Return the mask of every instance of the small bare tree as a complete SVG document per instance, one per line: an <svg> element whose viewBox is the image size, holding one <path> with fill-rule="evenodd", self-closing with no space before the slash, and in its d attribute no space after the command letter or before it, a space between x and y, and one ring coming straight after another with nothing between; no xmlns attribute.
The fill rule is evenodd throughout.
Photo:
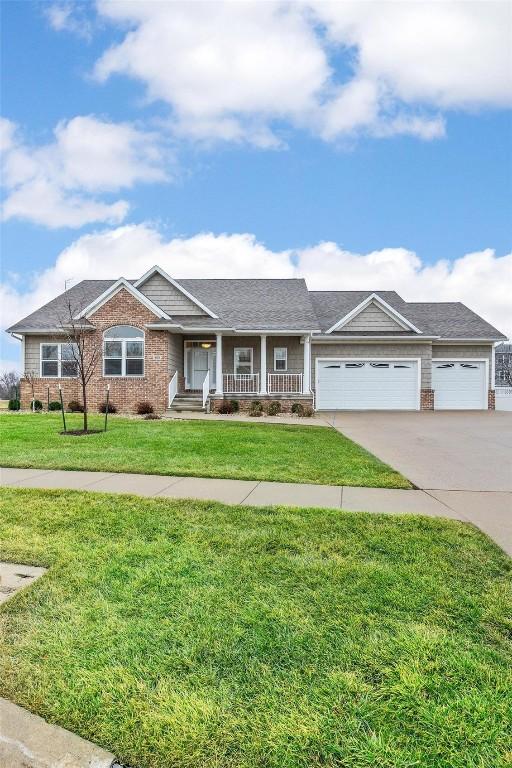
<svg viewBox="0 0 512 768"><path fill-rule="evenodd" d="M65 336L68 347L66 351L66 359L61 358L61 366L69 365L69 369L75 369L82 389L83 419L83 431L88 432L88 400L87 395L88 385L102 356L102 339L98 338L94 331L84 318L79 318L81 307L77 307L68 297L64 314L59 319L59 326Z"/></svg>
<svg viewBox="0 0 512 768"><path fill-rule="evenodd" d="M35 385L37 378L38 380L38 375L33 371L26 371L24 375L25 380L29 383L32 395L31 406L32 411L35 411Z"/></svg>

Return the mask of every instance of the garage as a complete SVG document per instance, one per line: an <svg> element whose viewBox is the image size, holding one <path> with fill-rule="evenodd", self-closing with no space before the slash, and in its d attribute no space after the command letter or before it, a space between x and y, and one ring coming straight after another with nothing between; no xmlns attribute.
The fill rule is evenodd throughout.
<svg viewBox="0 0 512 768"><path fill-rule="evenodd" d="M457 410L488 409L487 396L488 362L483 360L456 360L434 359L432 363L432 387L434 391L434 406L436 410Z"/></svg>
<svg viewBox="0 0 512 768"><path fill-rule="evenodd" d="M316 409L321 410L420 410L420 367L418 359L352 359L318 359L316 365Z"/></svg>

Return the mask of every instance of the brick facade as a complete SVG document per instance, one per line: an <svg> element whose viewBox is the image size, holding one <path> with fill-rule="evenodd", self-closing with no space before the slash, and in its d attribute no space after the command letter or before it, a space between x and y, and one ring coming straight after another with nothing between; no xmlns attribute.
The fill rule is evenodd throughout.
<svg viewBox="0 0 512 768"><path fill-rule="evenodd" d="M493 389L489 389L488 392L488 409L491 410L495 410L495 390Z"/></svg>
<svg viewBox="0 0 512 768"><path fill-rule="evenodd" d="M103 359L100 353L95 372L88 386L88 403L90 411L97 411L101 403L105 401L107 384L110 384L110 400L120 412L134 412L138 401L147 400L152 404L156 412L163 412L167 406L167 394L169 379L169 346L167 332L147 329L144 325L155 321L155 315L123 288L98 309L89 319L97 330L91 332L91 344L102 344L104 331L113 326L120 325L129 325L142 329L145 334L145 360L143 377L103 377ZM37 378L34 384L35 397L46 404L48 387L50 387L50 400L58 400L58 388L61 384L65 406L71 399L82 400L80 383L75 379ZM29 408L32 394L28 380L23 379L20 387L22 408Z"/></svg>
<svg viewBox="0 0 512 768"><path fill-rule="evenodd" d="M434 390L425 388L421 389L420 396L420 410L434 410Z"/></svg>

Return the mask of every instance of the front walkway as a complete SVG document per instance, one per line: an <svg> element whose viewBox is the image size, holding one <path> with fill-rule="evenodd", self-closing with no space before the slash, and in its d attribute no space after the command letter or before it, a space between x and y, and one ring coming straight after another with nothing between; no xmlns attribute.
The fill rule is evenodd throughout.
<svg viewBox="0 0 512 768"><path fill-rule="evenodd" d="M222 479L79 471L0 468L0 485L20 488L69 489L118 493L130 493L148 497L189 498L219 501L224 503L262 506L281 505L286 506L330 508L377 513L409 513L456 519L473 523L493 539L506 552L512 556L512 493L488 492L401 490Z"/></svg>

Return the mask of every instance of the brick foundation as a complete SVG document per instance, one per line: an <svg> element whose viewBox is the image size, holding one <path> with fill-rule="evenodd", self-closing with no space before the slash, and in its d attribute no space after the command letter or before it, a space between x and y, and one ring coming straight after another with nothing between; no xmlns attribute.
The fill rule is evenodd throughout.
<svg viewBox="0 0 512 768"><path fill-rule="evenodd" d="M239 409L241 413L249 413L252 401L260 401L263 405L264 411L266 406L269 402L276 401L280 403L281 407L281 413L291 413L291 408L294 403L300 402L302 405L312 407L313 403L312 397L306 396L299 396L294 399L285 399L281 397L271 396L258 396L260 395L248 396L226 395L226 397L210 397L211 412L218 412L219 405L225 400L237 400L239 404Z"/></svg>
<svg viewBox="0 0 512 768"><path fill-rule="evenodd" d="M420 398L420 410L434 410L434 398L435 394L433 389L421 389Z"/></svg>
<svg viewBox="0 0 512 768"><path fill-rule="evenodd" d="M491 410L495 410L495 391L494 389L490 389L489 391L488 389L488 409Z"/></svg>

